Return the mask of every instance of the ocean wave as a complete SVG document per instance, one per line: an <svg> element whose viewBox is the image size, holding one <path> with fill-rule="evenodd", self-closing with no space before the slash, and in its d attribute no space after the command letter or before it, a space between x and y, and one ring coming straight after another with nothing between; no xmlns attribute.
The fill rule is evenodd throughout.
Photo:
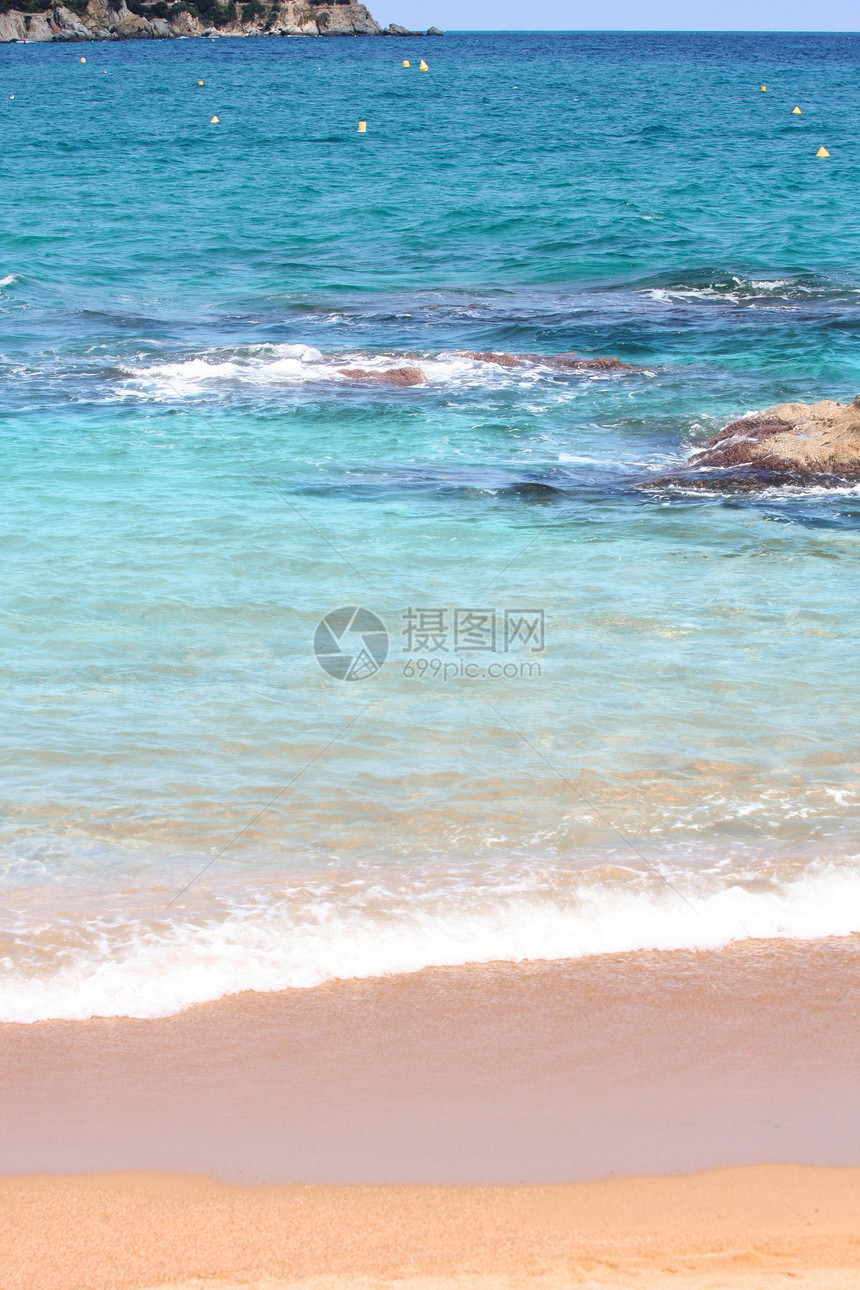
<svg viewBox="0 0 860 1290"><path fill-rule="evenodd" d="M854 864L821 863L788 880L773 877L675 876L668 880L618 867L599 876L585 872L559 886L535 883L530 888L503 882L467 891L439 888L438 883L390 884L354 875L336 887L321 881L285 892L220 899L218 912L120 924L93 922L85 939L78 924L75 943L60 950L57 924L52 925L50 955L37 966L0 959L0 1021L26 1023L52 1019L78 1020L96 1016L159 1017L242 991L268 992L314 987L328 981L413 973L429 967L488 963L548 961L627 952L714 949L749 939L809 940L860 933L860 873Z"/></svg>
<svg viewBox="0 0 860 1290"><path fill-rule="evenodd" d="M0 288L7 287L13 285L19 281L21 275L16 273L10 273L0 278Z"/></svg>
<svg viewBox="0 0 860 1290"><path fill-rule="evenodd" d="M377 390L383 386L422 388L483 388L501 386L529 387L550 378L556 381L574 377L604 380L612 372L560 368L548 354L544 364L539 356L529 355L514 366L457 351L419 354L398 352L374 353L355 351L328 354L308 345L263 345L229 350L209 351L197 356L149 365L129 365L115 369L123 383L123 393L159 400L193 397L228 388L293 386L324 383L359 389L364 382L355 373L363 373L368 386ZM423 379L416 382L378 379L404 368L419 368Z"/></svg>
<svg viewBox="0 0 860 1290"><path fill-rule="evenodd" d="M831 281L812 275L797 274L785 276L751 277L725 272L705 270L638 283L637 290L645 297L660 303L699 302L729 303L739 305L790 305L798 303L849 299L856 303L858 288L845 283Z"/></svg>
<svg viewBox="0 0 860 1290"><path fill-rule="evenodd" d="M157 398L196 395L214 386L245 384L294 384L320 378L319 370L323 357L319 350L303 345L264 345L235 351L211 351L203 355L145 366L129 366L118 369L127 384L142 394Z"/></svg>

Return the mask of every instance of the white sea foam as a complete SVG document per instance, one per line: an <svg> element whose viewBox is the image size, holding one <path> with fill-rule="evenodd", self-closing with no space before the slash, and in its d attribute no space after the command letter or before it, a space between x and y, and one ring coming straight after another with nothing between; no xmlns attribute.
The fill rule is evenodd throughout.
<svg viewBox="0 0 860 1290"><path fill-rule="evenodd" d="M242 384L299 384L312 379L320 379L321 352L311 347L300 345L261 346L256 350L244 351L228 356L213 353L185 360L124 369L132 386L142 393L157 398L197 395L212 387Z"/></svg>
<svg viewBox="0 0 860 1290"><path fill-rule="evenodd" d="M20 280L20 275L15 273L10 273L1 278L0 279L0 288L12 285Z"/></svg>
<svg viewBox="0 0 860 1290"><path fill-rule="evenodd" d="M325 355L313 347L300 345L267 345L233 352L215 351L181 361L123 368L126 391L141 397L161 400L182 397L192 397L230 387L298 385L323 382L352 386L353 380L340 370L350 368L382 373L394 367L419 366L427 379L424 386L405 387L412 390L430 387L473 388L515 385L526 388L552 377L558 379L559 370L536 362L510 368L455 352L426 356L398 353L369 354L356 351ZM607 373L598 371L581 374L594 379L607 380Z"/></svg>
<svg viewBox="0 0 860 1290"><path fill-rule="evenodd" d="M772 301L774 308L781 301L790 301L800 297L814 296L821 293L821 289L794 279L745 279L735 276L729 280L713 283L683 285L649 288L642 291L642 295L659 303L677 303L701 301L712 301L736 304L748 304L754 308L756 300ZM781 308L795 308L796 306L783 304Z"/></svg>
<svg viewBox="0 0 860 1290"><path fill-rule="evenodd" d="M712 949L750 938L814 939L860 933L860 872L854 863L814 865L789 882L721 879L673 880L673 887L639 874L598 881L583 874L572 885L519 890L504 884L471 892L433 891L420 884L408 894L401 885L381 893L377 883L349 882L333 890L319 884L226 907L220 915L98 928L72 953L50 956L54 971L17 969L10 959L0 960L0 1020L21 1022L111 1016L151 1018L175 1013L193 1004L249 990L266 992L311 987L333 979L365 978L414 972L431 966L555 960L639 950Z"/></svg>

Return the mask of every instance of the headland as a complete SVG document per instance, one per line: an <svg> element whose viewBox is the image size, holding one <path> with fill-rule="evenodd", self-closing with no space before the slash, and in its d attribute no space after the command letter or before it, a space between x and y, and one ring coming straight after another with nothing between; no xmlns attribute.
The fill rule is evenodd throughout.
<svg viewBox="0 0 860 1290"><path fill-rule="evenodd" d="M26 0L23 9L0 1L0 42L67 42L101 40L156 39L203 36L210 37L279 36L289 37L374 36L405 37L423 35L396 24L383 28L363 4L350 0L248 0L237 4L235 0L119 0L67 0L67 4L57 4L52 0ZM442 36L440 29L431 26L425 35Z"/></svg>

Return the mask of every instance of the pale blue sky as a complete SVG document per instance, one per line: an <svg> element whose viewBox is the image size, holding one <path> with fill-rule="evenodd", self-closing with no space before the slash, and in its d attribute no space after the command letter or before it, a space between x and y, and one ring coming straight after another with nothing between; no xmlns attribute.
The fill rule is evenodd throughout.
<svg viewBox="0 0 860 1290"><path fill-rule="evenodd" d="M860 7L855 0L718 0L699 0L694 5L685 0L604 0L491 0L364 0L380 23L396 22L421 30L430 25L453 29L547 30L554 29L606 30L771 30L854 31L860 29Z"/></svg>

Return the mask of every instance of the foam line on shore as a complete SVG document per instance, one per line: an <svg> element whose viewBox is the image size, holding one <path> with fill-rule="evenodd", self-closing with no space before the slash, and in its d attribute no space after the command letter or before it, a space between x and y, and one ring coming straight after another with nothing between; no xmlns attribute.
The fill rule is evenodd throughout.
<svg viewBox="0 0 860 1290"><path fill-rule="evenodd" d="M407 892L397 883L388 892L378 883L327 887L320 883L221 902L221 908L205 915L178 907L176 917L136 918L125 923L96 921L58 956L52 939L50 959L62 965L47 971L42 956L29 967L7 958L0 988L0 1021L80 1020L95 1016L159 1017L246 990L267 992L314 987L328 981L410 974L431 966L561 960L642 950L715 949L750 939L809 940L860 933L860 875L851 863L813 867L792 881L751 884L733 878L668 885L652 875L599 883L585 875L571 886L528 891L486 886L476 892L436 889Z"/></svg>

